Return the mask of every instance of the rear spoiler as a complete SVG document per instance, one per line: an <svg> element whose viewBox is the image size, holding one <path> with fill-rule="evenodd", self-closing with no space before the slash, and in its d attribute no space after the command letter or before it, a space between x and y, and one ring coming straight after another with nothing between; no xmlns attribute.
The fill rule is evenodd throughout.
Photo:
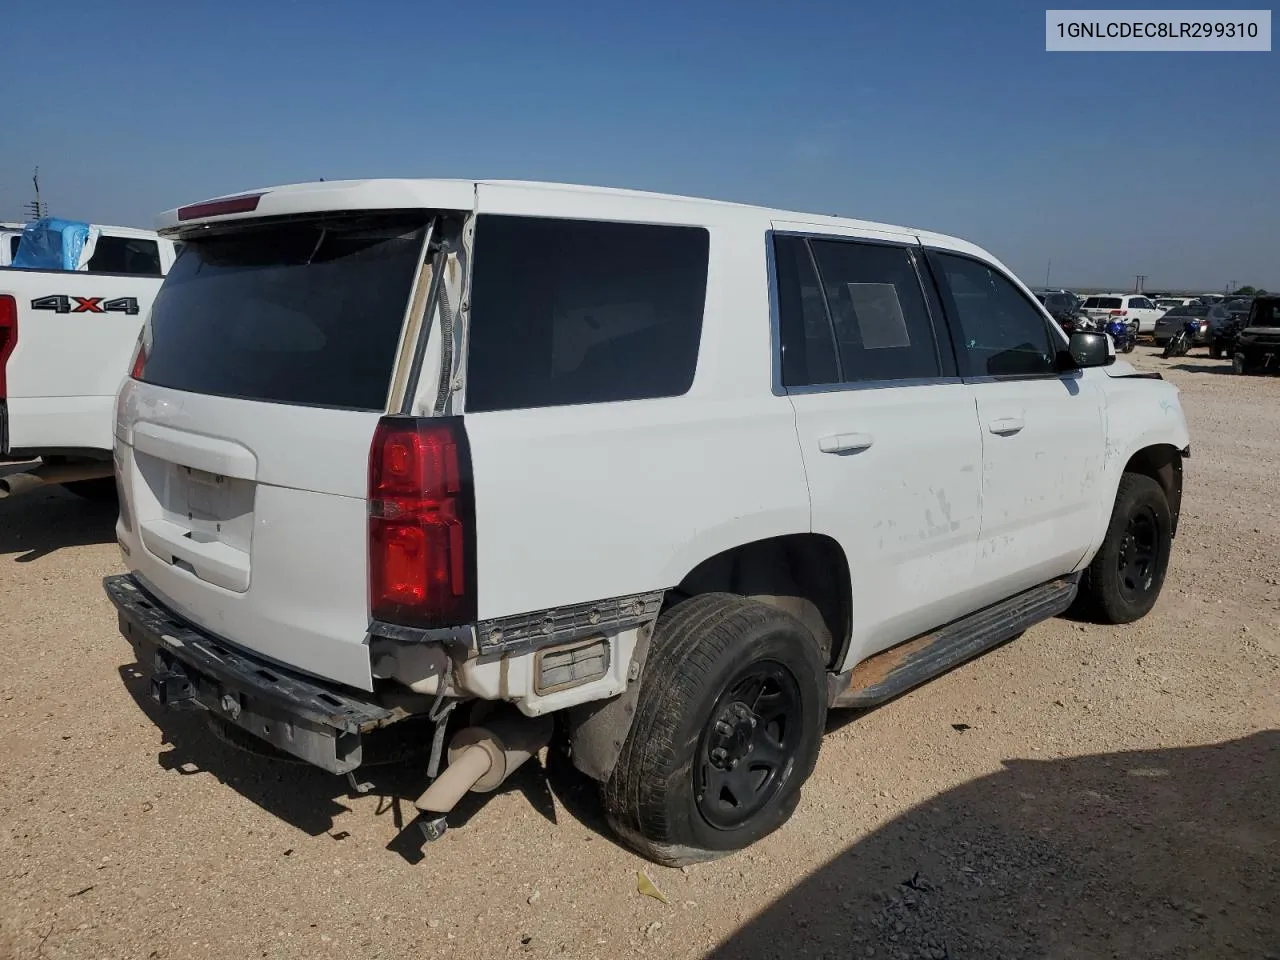
<svg viewBox="0 0 1280 960"><path fill-rule="evenodd" d="M474 181L446 180L359 180L355 181L322 181L273 187L221 196L169 210L157 217L156 229L169 239L189 239L204 227L252 219L275 219L334 213L424 210L473 211L476 205L476 185Z"/></svg>

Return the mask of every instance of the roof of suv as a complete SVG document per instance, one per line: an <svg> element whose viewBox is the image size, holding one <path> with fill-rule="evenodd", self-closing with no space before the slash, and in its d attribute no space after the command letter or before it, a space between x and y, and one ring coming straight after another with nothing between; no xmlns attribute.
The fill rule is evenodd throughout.
<svg viewBox="0 0 1280 960"><path fill-rule="evenodd" d="M846 218L774 209L732 202L617 188L512 180L370 179L362 180L308 182L266 188L204 200L201 205L240 198L260 197L256 209L219 215L193 215L188 207L166 211L157 218L157 228L167 233L203 223L336 210L415 209L473 210L478 187L501 188L518 206L522 199L534 207L550 193L559 193L569 202L590 198L607 207L610 200L624 203L629 219L651 204L659 217L661 208L678 204L691 210L704 209L709 220L723 219L723 214L756 214L763 220L799 221L808 224L918 236L923 241L944 241L953 248L968 248L986 255L981 249L958 238L910 227ZM605 218L610 214L606 209L598 214Z"/></svg>

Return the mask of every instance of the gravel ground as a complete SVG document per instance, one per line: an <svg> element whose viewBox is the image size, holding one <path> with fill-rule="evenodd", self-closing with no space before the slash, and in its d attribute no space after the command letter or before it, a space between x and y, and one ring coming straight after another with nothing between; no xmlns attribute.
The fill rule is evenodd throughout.
<svg viewBox="0 0 1280 960"><path fill-rule="evenodd" d="M416 764L376 769L371 794L355 795L340 778L243 754L216 740L197 715L153 710L98 582L121 567L112 532L113 511L55 490L0 504L0 818L0 958L343 957L950 957L1280 957L1280 513L1275 506L1280 474L1280 379L1225 376L1226 365L1196 356L1166 362L1140 347L1134 363L1163 372L1181 386L1194 437L1181 531L1164 596L1152 616L1128 628L1100 628L1059 619L877 711L835 717L799 811L784 830L740 856L680 871L649 866L608 839L590 789L560 765L524 770L504 792L469 808L447 838L422 850L405 827L424 778ZM637 893L637 870L645 870L668 903Z"/></svg>

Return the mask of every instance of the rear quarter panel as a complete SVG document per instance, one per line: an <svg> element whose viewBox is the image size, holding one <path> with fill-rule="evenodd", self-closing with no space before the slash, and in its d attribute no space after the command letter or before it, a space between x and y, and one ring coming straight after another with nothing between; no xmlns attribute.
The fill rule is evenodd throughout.
<svg viewBox="0 0 1280 960"><path fill-rule="evenodd" d="M479 616L483 619L673 587L700 561L746 541L810 530L809 497L789 400L771 393L769 304L765 252L766 218L729 209L714 223L687 219L689 208L706 215L707 208L619 201L616 209L602 209L598 198L581 212L589 218L702 225L710 231L708 288L697 370L691 390L683 397L476 414L465 417L475 472ZM481 211L555 216L575 213L573 199L549 197L545 211L535 195L481 189Z"/></svg>

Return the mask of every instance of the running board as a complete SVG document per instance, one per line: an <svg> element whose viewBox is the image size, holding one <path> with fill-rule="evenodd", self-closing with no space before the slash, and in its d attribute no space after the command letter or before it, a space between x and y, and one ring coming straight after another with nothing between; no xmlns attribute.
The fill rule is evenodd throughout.
<svg viewBox="0 0 1280 960"><path fill-rule="evenodd" d="M1077 595L1078 577L1074 576L1052 581L1003 601L939 629L881 652L859 663L849 671L829 677L829 705L834 708L866 708L879 705L939 675L1016 636L1036 623L1056 616L1069 608Z"/></svg>

